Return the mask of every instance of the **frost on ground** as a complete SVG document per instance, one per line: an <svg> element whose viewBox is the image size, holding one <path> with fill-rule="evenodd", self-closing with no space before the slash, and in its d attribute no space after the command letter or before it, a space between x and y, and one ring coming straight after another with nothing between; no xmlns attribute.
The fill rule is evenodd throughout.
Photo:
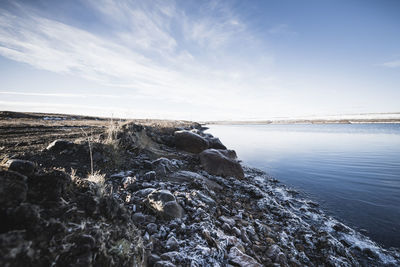
<svg viewBox="0 0 400 267"><path fill-rule="evenodd" d="M73 141L47 142L41 151L14 155L2 155L2 167L0 173L0 210L2 218L0 237L0 266L52 266L84 265L89 266L329 266L400 266L400 253L395 250L386 250L364 236L323 213L316 203L299 197L296 193L261 171L240 165L233 151L228 150L210 134L204 134L199 124L174 124L169 122L163 125L143 125L127 123L112 131L112 139L101 133L88 145L87 139ZM200 153L212 155L212 162L199 158ZM96 172L88 176L90 160L94 163Z"/></svg>

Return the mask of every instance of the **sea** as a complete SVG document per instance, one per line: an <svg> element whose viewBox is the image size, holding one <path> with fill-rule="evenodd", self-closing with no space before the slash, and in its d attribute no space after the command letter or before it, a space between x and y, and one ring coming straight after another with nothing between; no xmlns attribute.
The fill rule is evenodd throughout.
<svg viewBox="0 0 400 267"><path fill-rule="evenodd" d="M243 164L263 170L275 179L299 192L302 196L319 203L321 209L331 216L362 233L386 248L393 247L400 248L400 124L381 124L276 124L254 125L208 125L208 132L219 138L229 149L234 149Z"/></svg>

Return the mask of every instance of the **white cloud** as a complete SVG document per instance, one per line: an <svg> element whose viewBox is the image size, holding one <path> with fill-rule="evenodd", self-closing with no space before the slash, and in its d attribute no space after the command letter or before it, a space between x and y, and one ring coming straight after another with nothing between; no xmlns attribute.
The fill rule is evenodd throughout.
<svg viewBox="0 0 400 267"><path fill-rule="evenodd" d="M170 2L120 1L103 0L89 2L101 17L105 27L101 33L87 30L40 15L36 10L27 8L22 4L17 5L21 12L16 16L13 12L0 8L0 55L21 62L29 64L37 68L59 73L78 76L108 86L126 88L147 99L155 98L167 101L186 103L212 109L241 114L248 108L243 105L244 101L250 104L260 101L252 92L270 90L275 84L266 78L270 62L259 61L264 55L257 55L257 58L250 58L248 65L240 59L236 60L237 53L226 48L229 44L237 47L239 43L246 47L251 45L252 37L246 30L245 24L226 7L219 5L208 7L197 16L190 16ZM198 54L192 50L192 46L185 46L188 40L208 49ZM221 16L211 16L209 12L216 12ZM68 95L56 92L59 96Z"/></svg>

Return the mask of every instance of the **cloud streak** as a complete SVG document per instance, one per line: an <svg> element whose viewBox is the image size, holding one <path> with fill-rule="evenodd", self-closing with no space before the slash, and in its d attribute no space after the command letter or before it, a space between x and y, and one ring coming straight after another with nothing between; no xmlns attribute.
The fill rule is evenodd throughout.
<svg viewBox="0 0 400 267"><path fill-rule="evenodd" d="M93 33L53 19L41 16L37 10L18 4L15 8L21 12L17 15L6 9L0 9L0 54L5 57L32 65L37 68L54 72L78 76L108 86L126 88L138 94L150 96L162 96L167 100L197 104L206 102L205 106L223 106L236 110L241 100L240 93L250 91L248 80L253 79L260 68L256 59L249 65L241 63L239 59L235 61L235 53L228 56L219 56L227 53L227 46L240 43L246 47L246 41L251 39L249 33L244 31L245 25L225 6L205 7L198 16L189 16L171 2L159 2L115 1L103 0L89 2L91 7L102 19L105 27L106 34ZM265 88L271 86L264 79L258 80L257 86ZM193 47L193 51L189 51L187 47ZM186 42L191 42L191 46L187 46ZM228 100L221 103L222 98ZM230 62L225 62L226 57Z"/></svg>

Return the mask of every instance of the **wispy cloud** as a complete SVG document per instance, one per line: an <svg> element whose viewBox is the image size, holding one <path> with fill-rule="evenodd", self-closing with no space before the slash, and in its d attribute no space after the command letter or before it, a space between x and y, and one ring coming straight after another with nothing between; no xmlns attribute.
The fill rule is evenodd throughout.
<svg viewBox="0 0 400 267"><path fill-rule="evenodd" d="M253 37L250 32L245 30L247 25L226 6L220 3L212 6L206 5L196 14L188 14L172 2L158 1L120 1L103 0L89 2L89 6L101 19L103 31L90 31L50 17L44 17L37 9L20 4L15 5L13 11L0 7L0 55L16 61L27 63L37 68L63 74L78 76L108 86L126 88L140 96L162 98L170 101L189 103L217 109L237 110L244 109L242 95L248 94L247 101L259 101L256 95L252 96L251 92L257 89L267 90L274 85L265 73L268 69L270 61L261 60L266 54L252 54ZM249 53L250 59L247 64L240 59L243 53ZM241 46L244 51L240 56L237 50ZM73 97L64 93L63 97Z"/></svg>
<svg viewBox="0 0 400 267"><path fill-rule="evenodd" d="M400 60L395 60L393 61L389 61L382 64L381 65L385 67L392 68L399 68L400 66Z"/></svg>

